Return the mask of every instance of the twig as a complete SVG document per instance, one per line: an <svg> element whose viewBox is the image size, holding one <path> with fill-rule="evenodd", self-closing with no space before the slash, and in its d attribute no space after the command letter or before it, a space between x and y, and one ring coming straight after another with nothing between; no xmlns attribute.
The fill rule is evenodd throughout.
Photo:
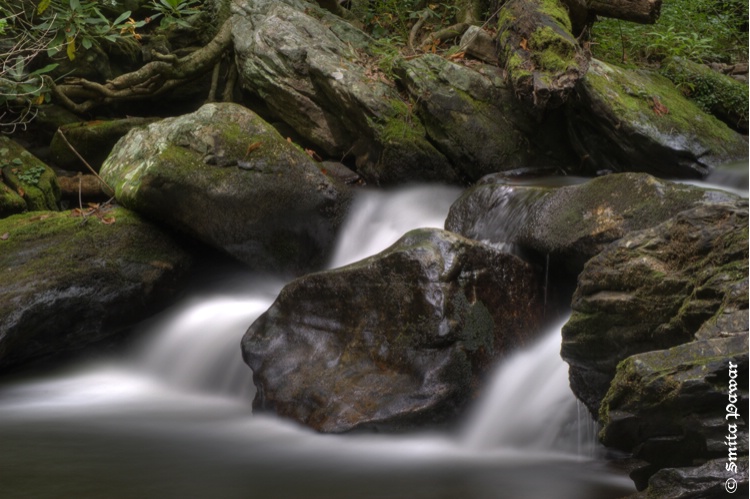
<svg viewBox="0 0 750 499"><path fill-rule="evenodd" d="M99 175L71 144L68 140L60 128L57 131L60 135L63 140L70 149L83 163L100 182L106 187L110 190L110 195L115 195L115 190L104 181Z"/></svg>

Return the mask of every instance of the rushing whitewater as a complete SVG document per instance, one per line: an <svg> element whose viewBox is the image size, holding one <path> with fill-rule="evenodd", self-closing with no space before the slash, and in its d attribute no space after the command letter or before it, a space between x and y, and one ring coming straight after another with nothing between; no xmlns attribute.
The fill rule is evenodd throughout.
<svg viewBox="0 0 750 499"><path fill-rule="evenodd" d="M322 436L273 417L251 415L252 374L242 361L238 342L249 325L271 305L283 281L236 272L215 284L200 287L177 306L142 325L139 342L119 357L93 361L56 373L6 381L0 388L0 460L2 497L160 497L347 498L354 497L453 498L615 498L632 491L629 479L606 470L602 462L591 459L594 442L590 419L580 411L567 385L567 369L559 355L561 322L551 325L541 342L508 358L498 369L483 396L456 434ZM345 225L331 265L340 266L384 249L410 229L429 226L440 228L458 189L420 186L391 192L363 192L355 203L349 222Z"/></svg>

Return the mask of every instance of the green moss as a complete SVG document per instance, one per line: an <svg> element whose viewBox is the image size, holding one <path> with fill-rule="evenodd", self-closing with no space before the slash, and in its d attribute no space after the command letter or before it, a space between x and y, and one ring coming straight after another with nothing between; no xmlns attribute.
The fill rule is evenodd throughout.
<svg viewBox="0 0 750 499"><path fill-rule="evenodd" d="M629 71L597 61L585 77L585 84L596 99L603 101L613 110L615 117L640 129L642 133L650 135L660 135L667 138L679 135L686 135L711 141L717 154L726 150L725 143L735 144L738 135L717 119L700 111L696 106L683 96L669 80L659 75L642 71ZM665 107L666 111L657 111L655 102Z"/></svg>
<svg viewBox="0 0 750 499"><path fill-rule="evenodd" d="M413 113L407 104L401 100L397 99L388 99L389 110L381 123L373 126L378 132L381 140L385 143L399 143L416 141L424 139L426 133L423 125Z"/></svg>
<svg viewBox="0 0 750 499"><path fill-rule="evenodd" d="M26 204L22 197L17 194L18 193L0 181L0 219L10 215L20 213L26 210Z"/></svg>
<svg viewBox="0 0 750 499"><path fill-rule="evenodd" d="M572 30L572 25L566 8L562 3L557 0L540 0L539 4L538 11L543 13L552 18L564 28L569 34Z"/></svg>
<svg viewBox="0 0 750 499"><path fill-rule="evenodd" d="M747 127L748 119L748 92L747 85L711 69L707 66L699 64L680 58L671 58L661 69L661 73L671 81L691 100L697 104L700 108L721 118L721 114L733 118L737 121L729 125Z"/></svg>

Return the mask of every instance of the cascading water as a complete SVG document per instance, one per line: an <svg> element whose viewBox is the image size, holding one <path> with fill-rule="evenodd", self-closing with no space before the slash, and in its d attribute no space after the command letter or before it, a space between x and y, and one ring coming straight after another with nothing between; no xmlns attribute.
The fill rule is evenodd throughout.
<svg viewBox="0 0 750 499"><path fill-rule="evenodd" d="M205 286L171 310L144 324L143 340L122 357L76 366L73 370L7 381L0 388L0 497L140 497L362 498L615 498L633 492L629 479L606 469L603 462L580 457L582 441L576 402L567 386L567 368L559 356L560 324L554 324L538 344L507 358L459 434L425 435L319 435L272 417L251 415L252 373L241 361L239 342L246 329L272 302L283 283L267 277L234 275L231 285ZM458 189L422 186L390 192L363 192L355 204L331 264L337 267L384 249L411 228L427 226L442 227L448 208L459 193Z"/></svg>

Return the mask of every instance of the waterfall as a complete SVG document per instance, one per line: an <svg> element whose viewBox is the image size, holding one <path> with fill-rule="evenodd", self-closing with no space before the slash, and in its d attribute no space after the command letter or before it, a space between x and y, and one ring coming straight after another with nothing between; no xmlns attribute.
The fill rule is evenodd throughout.
<svg viewBox="0 0 750 499"><path fill-rule="evenodd" d="M258 497L263 499L302 498L397 497L428 498L498 497L498 490L515 499L608 499L632 493L631 481L590 459L594 430L568 389L567 370L559 355L561 323L553 325L537 344L506 356L458 434L364 435L319 435L280 418L251 415L252 373L242 362L239 343L248 326L272 304L283 283L267 276L224 271L221 278L196 286L183 302L142 325L138 343L120 356L75 365L67 370L24 377L0 384L0 467L3 471L3 494L8 497ZM387 192L364 192L356 201L330 266L341 266L383 249L413 227L441 227L458 189L420 186Z"/></svg>

